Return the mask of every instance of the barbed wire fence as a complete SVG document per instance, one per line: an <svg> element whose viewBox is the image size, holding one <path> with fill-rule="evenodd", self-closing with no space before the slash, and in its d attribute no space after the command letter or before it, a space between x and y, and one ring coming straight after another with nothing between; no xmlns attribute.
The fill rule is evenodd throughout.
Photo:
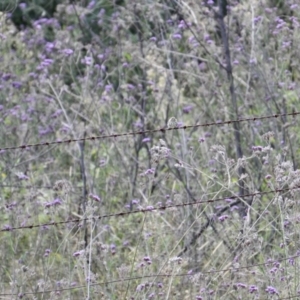
<svg viewBox="0 0 300 300"><path fill-rule="evenodd" d="M174 274L146 274L142 276L137 276L118 279L103 282L93 283L90 284L91 287L102 285L112 284L119 283L126 281L138 280L154 278L167 277L189 277L191 278L195 276L200 277L206 275L215 274L225 272L237 272L241 270L250 269L257 267L272 265L273 261L268 261L268 262L238 267L233 266L228 268L217 270L206 271L200 272L193 272ZM34 292L25 292L21 293L22 296L28 295L41 294L45 294L59 291L60 292L78 289L86 288L86 285L82 285L78 286L74 286L65 288L59 288L52 290L46 290ZM299 258L300 252L299 255L289 256L291 257L280 258L276 259L276 263L287 261L294 263L295 259ZM16 294L1 293L0 296L20 296L20 294ZM294 297L294 296L286 298L277 298L278 300L283 299L289 299Z"/></svg>
<svg viewBox="0 0 300 300"><path fill-rule="evenodd" d="M33 224L24 226L14 227L8 225L0 230L0 234L2 233L12 232L16 230L21 230L52 226L57 226L69 223L79 223L84 221L99 220L106 218L121 217L139 213L149 213L157 211L163 211L174 208L178 208L188 206L192 206L223 201L227 199L233 200L237 200L244 197L252 197L270 194L287 192L293 190L300 190L300 186L292 188L276 189L264 192L256 192L247 194L242 196L236 195L229 195L226 197L214 199L202 200L200 199L194 202L175 204L156 206L158 207L150 206L130 211L122 211L117 213L100 215L87 218L80 218L40 224ZM137 131L121 133L117 133L98 136L93 136L76 139L69 139L58 141L50 141L33 144L29 144L17 146L13 146L0 148L1 153L9 150L26 149L33 147L67 144L76 142L89 141L114 138L134 136L152 133L163 133L167 131L204 127L225 125L229 125L238 122L247 122L275 118L279 118L286 116L296 117L300 112L292 112L294 113L277 114L265 116L251 117L225 121L191 125L177 126L170 128L166 127L150 130ZM173 277L195 276L195 274L185 273L179 274L156 274L131 277L96 283L89 284L90 286L103 285L117 283L124 281L141 280L149 278L168 277ZM225 269L210 271L200 272L200 274L210 274L224 272L230 272L262 266L270 264L270 262L256 264L236 268L232 267ZM53 290L48 290L33 292L25 292L21 293L22 297L24 295L42 294L60 291L60 292L75 289L87 288L85 285L66 288L61 288ZM41 186L27 185L23 186L13 185L3 185L0 187L31 188L42 188L51 189L51 186ZM283 261L295 259L299 257L298 255L277 259L277 261ZM20 296L20 294L4 294L0 294L0 296ZM290 299L298 297L298 295L292 295L291 297L281 298L276 299Z"/></svg>
<svg viewBox="0 0 300 300"><path fill-rule="evenodd" d="M156 133L160 132L163 133L167 131L171 131L175 130L195 128L215 126L226 125L230 125L234 123L255 121L274 118L279 118L285 116L292 116L294 117L300 114L300 112L294 112L288 113L269 115L267 116L255 117L241 118L237 120L232 120L215 122L200 124L188 125L178 126L167 128L169 127L164 127L156 129L137 131L130 132L109 134L105 135L85 137L76 139L70 139L53 141L49 141L40 143L32 144L28 144L17 146L13 146L0 148L0 152L3 152L9 150L23 149L27 149L32 147L43 146L66 144L77 142L87 141L91 141L103 139L116 138L123 137L134 136L152 133Z"/></svg>
<svg viewBox="0 0 300 300"><path fill-rule="evenodd" d="M1 229L0 233L17 230L31 229L41 227L56 226L69 223L78 223L84 221L89 221L93 220L94 221L103 219L107 218L128 216L128 215L140 213L149 213L157 211L164 211L170 209L198 205L217 202L227 200L231 200L249 197L253 197L258 196L265 195L273 193L278 193L290 191L295 190L300 190L300 185L299 187L287 188L283 189L279 189L263 192L258 192L247 194L242 196L236 195L229 196L222 198L203 200L198 200L193 202L176 204L164 205L159 205L158 207L150 206L136 210L128 211L124 211L112 214L106 214L98 216L95 216L87 218L80 218L74 219L55 222L51 222L40 224L35 224L17 227L6 226L6 227ZM228 207L236 205L232 203L228 205Z"/></svg>

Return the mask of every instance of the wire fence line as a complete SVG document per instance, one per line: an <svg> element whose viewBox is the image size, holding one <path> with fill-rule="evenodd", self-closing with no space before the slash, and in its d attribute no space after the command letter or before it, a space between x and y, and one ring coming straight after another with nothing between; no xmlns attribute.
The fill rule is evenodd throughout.
<svg viewBox="0 0 300 300"><path fill-rule="evenodd" d="M257 117L242 118L237 120L233 120L216 122L190 125L178 126L170 128L166 128L166 127L150 130L137 131L121 133L117 134L112 134L97 136L86 137L75 139L70 139L53 141L41 142L43 143L29 144L0 148L0 152L7 151L7 150L26 149L33 147L42 146L58 145L86 141L91 141L103 139L114 138L129 136L133 136L147 134L151 133L164 132L174 130L196 128L201 127L205 127L225 125L229 125L234 123L254 121L273 118L277 118L285 116L292 116L294 117L300 114L300 112L294 112L290 113L276 114L273 115Z"/></svg>
<svg viewBox="0 0 300 300"><path fill-rule="evenodd" d="M52 189L53 191L54 186L52 185L20 185L0 184L0 188L8 188L25 189ZM72 189L82 189L82 186L72 186Z"/></svg>
<svg viewBox="0 0 300 300"><path fill-rule="evenodd" d="M0 231L0 233L6 232L10 232L16 230L30 229L42 227L47 228L45 227L52 226L56 226L69 223L78 223L84 221L93 221L100 220L106 218L116 217L120 217L132 214L141 213L147 213L155 211L163 211L168 209L175 208L183 207L193 205L198 205L208 203L212 203L220 201L228 200L232 200L241 198L252 197L261 195L265 195L273 193L278 193L285 192L293 190L300 190L300 186L291 188L279 189L263 192L258 192L246 194L241 196L239 195L235 195L222 198L203 200L199 200L192 202L176 204L165 205L161 205L157 207L152 206L148 206L145 208L141 208L137 210L128 211L120 212L112 214L107 214L103 215L84 218L72 219L62 221L39 224L26 225L26 226L13 227L9 225L5 225Z"/></svg>
<svg viewBox="0 0 300 300"><path fill-rule="evenodd" d="M177 208L192 205L198 205L207 203L211 203L228 199L233 199L231 200L247 197L251 197L268 194L286 192L291 190L300 189L300 187L294 187L296 188L277 189L269 191L252 193L241 196L238 195L221 198L205 200L199 200L194 202L166 205L162 205L158 207L154 207L150 206L136 210L121 212L113 214L108 214L86 218L74 219L56 222L52 222L41 224L37 224L15 227L7 226L0 230L1 233L22 229L29 229L41 227L55 226L68 223L77 223L90 220L97 220L114 217L120 217L136 213L146 213L154 211L162 211L173 208ZM88 137L77 139L72 139L24 145L4 148L0 148L0 151L23 149L39 146L48 146L56 144L58 145L84 141L123 137L128 136L133 136L151 133L164 132L174 130L213 126L228 125L239 122L246 122L274 118L278 118L284 116L292 116L294 117L300 114L300 112L294 112L292 113L280 114L258 117L254 117L228 121L199 124L184 126L179 126L172 128L161 128L157 129L106 135ZM183 273L181 274L157 274L132 277L91 284L88 286L93 286L111 284L126 281L139 280L157 277L170 277L174 276L178 277L193 276L198 273ZM85 285L66 288L58 288L54 290L48 290L36 292L28 292L16 294L0 294L0 296L15 296L40 294L84 288L88 287L86 285ZM269 262L237 268L232 268L203 272L199 273L204 275L207 274L222 272L235 272L239 270L270 264ZM300 257L297 255L286 258L276 260L278 261L290 260ZM290 299L298 297L297 295L285 298L276 298L279 299ZM52 188L47 186L46 186L43 188ZM31 186L27 186L28 189Z"/></svg>
<svg viewBox="0 0 300 300"><path fill-rule="evenodd" d="M202 276L219 273L226 272L237 272L241 270L250 269L255 267L259 267L264 266L273 265L274 262L278 263L279 262L288 261L292 264L294 264L294 260L300 256L300 255L296 255L288 257L276 259L262 263L237 267L231 267L223 269L199 272L194 272L192 271L187 273L171 274L154 274L139 276L122 278L103 282L93 283L89 284L90 287L124 282L125 281L141 280L146 279L153 278L157 277L157 278L180 277L189 277L191 278L195 276ZM73 286L65 288L59 288L52 290L48 290L32 292L25 292L17 294L0 294L0 296L20 296L42 294L50 293L55 292L60 292L72 290L79 289L87 288L87 285L82 285L78 286ZM277 300L284 299L290 299L288 298L277 298Z"/></svg>

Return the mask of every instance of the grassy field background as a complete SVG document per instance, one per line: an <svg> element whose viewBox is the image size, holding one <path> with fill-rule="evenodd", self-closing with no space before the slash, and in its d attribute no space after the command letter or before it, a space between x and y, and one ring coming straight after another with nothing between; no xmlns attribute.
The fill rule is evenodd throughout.
<svg viewBox="0 0 300 300"><path fill-rule="evenodd" d="M299 69L300 5L296 0L226 1L124 0L74 1L43 0L11 1L0 0L0 180L0 299L281 299L298 299L300 295L299 264L300 246L299 226L300 220L299 200L300 192L299 111Z"/></svg>

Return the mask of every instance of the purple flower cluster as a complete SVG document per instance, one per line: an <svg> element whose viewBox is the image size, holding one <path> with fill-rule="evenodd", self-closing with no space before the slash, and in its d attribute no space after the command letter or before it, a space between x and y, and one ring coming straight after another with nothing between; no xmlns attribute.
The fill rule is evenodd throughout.
<svg viewBox="0 0 300 300"><path fill-rule="evenodd" d="M50 202L47 202L45 205L46 208L59 206L63 204L61 203L63 203L61 199L57 198L52 201Z"/></svg>

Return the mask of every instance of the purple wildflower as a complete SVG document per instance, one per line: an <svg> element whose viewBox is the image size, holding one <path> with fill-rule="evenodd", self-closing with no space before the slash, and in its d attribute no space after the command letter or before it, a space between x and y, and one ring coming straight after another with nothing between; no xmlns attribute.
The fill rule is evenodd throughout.
<svg viewBox="0 0 300 300"><path fill-rule="evenodd" d="M29 176L28 176L23 173L19 173L15 175L17 176L19 180L29 180Z"/></svg>
<svg viewBox="0 0 300 300"><path fill-rule="evenodd" d="M128 90L132 90L136 88L135 87L133 84L127 84L127 86Z"/></svg>
<svg viewBox="0 0 300 300"><path fill-rule="evenodd" d="M235 205L231 207L230 210L231 212L235 210L238 210L239 209L238 206Z"/></svg>
<svg viewBox="0 0 300 300"><path fill-rule="evenodd" d="M243 289L247 288L247 285L242 283L237 283L234 285L238 288L243 288Z"/></svg>
<svg viewBox="0 0 300 300"><path fill-rule="evenodd" d="M153 264L152 263L152 261L150 257L148 256L147 256L142 259L149 265Z"/></svg>
<svg viewBox="0 0 300 300"><path fill-rule="evenodd" d="M151 141L151 138L147 137L148 138L145 138L141 141L144 143L146 143Z"/></svg>
<svg viewBox="0 0 300 300"><path fill-rule="evenodd" d="M42 136L46 135L53 132L52 128L48 127L49 128L40 128L39 131L39 135Z"/></svg>
<svg viewBox="0 0 300 300"><path fill-rule="evenodd" d="M7 80L11 79L11 74L7 73L5 73L2 75L2 79L5 81L9 81Z"/></svg>
<svg viewBox="0 0 300 300"><path fill-rule="evenodd" d="M294 258L289 258L288 262L290 263L288 264L294 265L294 261L295 263Z"/></svg>
<svg viewBox="0 0 300 300"><path fill-rule="evenodd" d="M52 117L50 118L56 118L60 115L62 114L62 110L58 109L60 110L58 110L50 116Z"/></svg>
<svg viewBox="0 0 300 300"><path fill-rule="evenodd" d="M90 192L89 197L97 202L101 202L101 201L100 197L94 194L91 194Z"/></svg>
<svg viewBox="0 0 300 300"><path fill-rule="evenodd" d="M20 89L22 87L22 83L17 81L13 81L15 82L12 82L12 86L17 89Z"/></svg>
<svg viewBox="0 0 300 300"><path fill-rule="evenodd" d="M113 85L111 84L105 86L105 91L107 92L111 92L113 88Z"/></svg>
<svg viewBox="0 0 300 300"><path fill-rule="evenodd" d="M85 56L82 60L81 62L87 65L92 65L93 63L93 58L91 57Z"/></svg>
<svg viewBox="0 0 300 300"><path fill-rule="evenodd" d="M42 67L47 67L51 65L54 61L53 59L45 59L41 62L40 69L42 69Z"/></svg>
<svg viewBox="0 0 300 300"><path fill-rule="evenodd" d="M115 244L111 244L110 247L111 253L113 256L116 252L116 245Z"/></svg>
<svg viewBox="0 0 300 300"><path fill-rule="evenodd" d="M142 291L145 287L145 284L141 284L137 286L136 291L138 292Z"/></svg>
<svg viewBox="0 0 300 300"><path fill-rule="evenodd" d="M188 114L192 111L193 107L193 105L186 105L188 106L184 106L182 110L184 112L182 113Z"/></svg>
<svg viewBox="0 0 300 300"><path fill-rule="evenodd" d="M144 173L144 175L151 175L155 174L155 168L150 168L152 169L147 169Z"/></svg>
<svg viewBox="0 0 300 300"><path fill-rule="evenodd" d="M79 250L81 251L77 251L73 253L73 257L78 257L84 253L84 250Z"/></svg>
<svg viewBox="0 0 300 300"><path fill-rule="evenodd" d="M87 9L91 9L95 6L96 2L95 0L92 1L91 0L87 7Z"/></svg>
<svg viewBox="0 0 300 300"><path fill-rule="evenodd" d="M258 16L254 18L253 19L254 24L256 24L260 22L263 18L262 16Z"/></svg>
<svg viewBox="0 0 300 300"><path fill-rule="evenodd" d="M64 55L69 56L73 54L75 52L71 49L67 48L68 49L63 49L62 52Z"/></svg>
<svg viewBox="0 0 300 300"><path fill-rule="evenodd" d="M258 291L258 287L254 285L250 285L249 288L249 293L252 293L250 294L257 292Z"/></svg>
<svg viewBox="0 0 300 300"><path fill-rule="evenodd" d="M173 40L174 39L180 40L182 38L181 34L177 33L175 34L173 34L172 38L173 36Z"/></svg>
<svg viewBox="0 0 300 300"><path fill-rule="evenodd" d="M22 10L26 9L27 5L26 3L20 3L19 6Z"/></svg>
<svg viewBox="0 0 300 300"><path fill-rule="evenodd" d="M45 204L45 207L48 208L54 206L58 206L62 204L62 201L58 198L57 198L52 201Z"/></svg>
<svg viewBox="0 0 300 300"><path fill-rule="evenodd" d="M6 225L3 226L3 230L6 231L11 231L12 230L12 226L6 224Z"/></svg>
<svg viewBox="0 0 300 300"><path fill-rule="evenodd" d="M152 206L148 206L144 209L147 211L151 211L154 210L154 207Z"/></svg>
<svg viewBox="0 0 300 300"><path fill-rule="evenodd" d="M229 218L229 216L227 215L223 215L219 217L218 220L222 222Z"/></svg>
<svg viewBox="0 0 300 300"><path fill-rule="evenodd" d="M273 294L271 295L276 294L278 295L279 294L277 290L273 287L272 286L268 286L265 290L268 294Z"/></svg>
<svg viewBox="0 0 300 300"><path fill-rule="evenodd" d="M224 201L228 203L232 203L233 201L233 200L229 198L225 198Z"/></svg>

